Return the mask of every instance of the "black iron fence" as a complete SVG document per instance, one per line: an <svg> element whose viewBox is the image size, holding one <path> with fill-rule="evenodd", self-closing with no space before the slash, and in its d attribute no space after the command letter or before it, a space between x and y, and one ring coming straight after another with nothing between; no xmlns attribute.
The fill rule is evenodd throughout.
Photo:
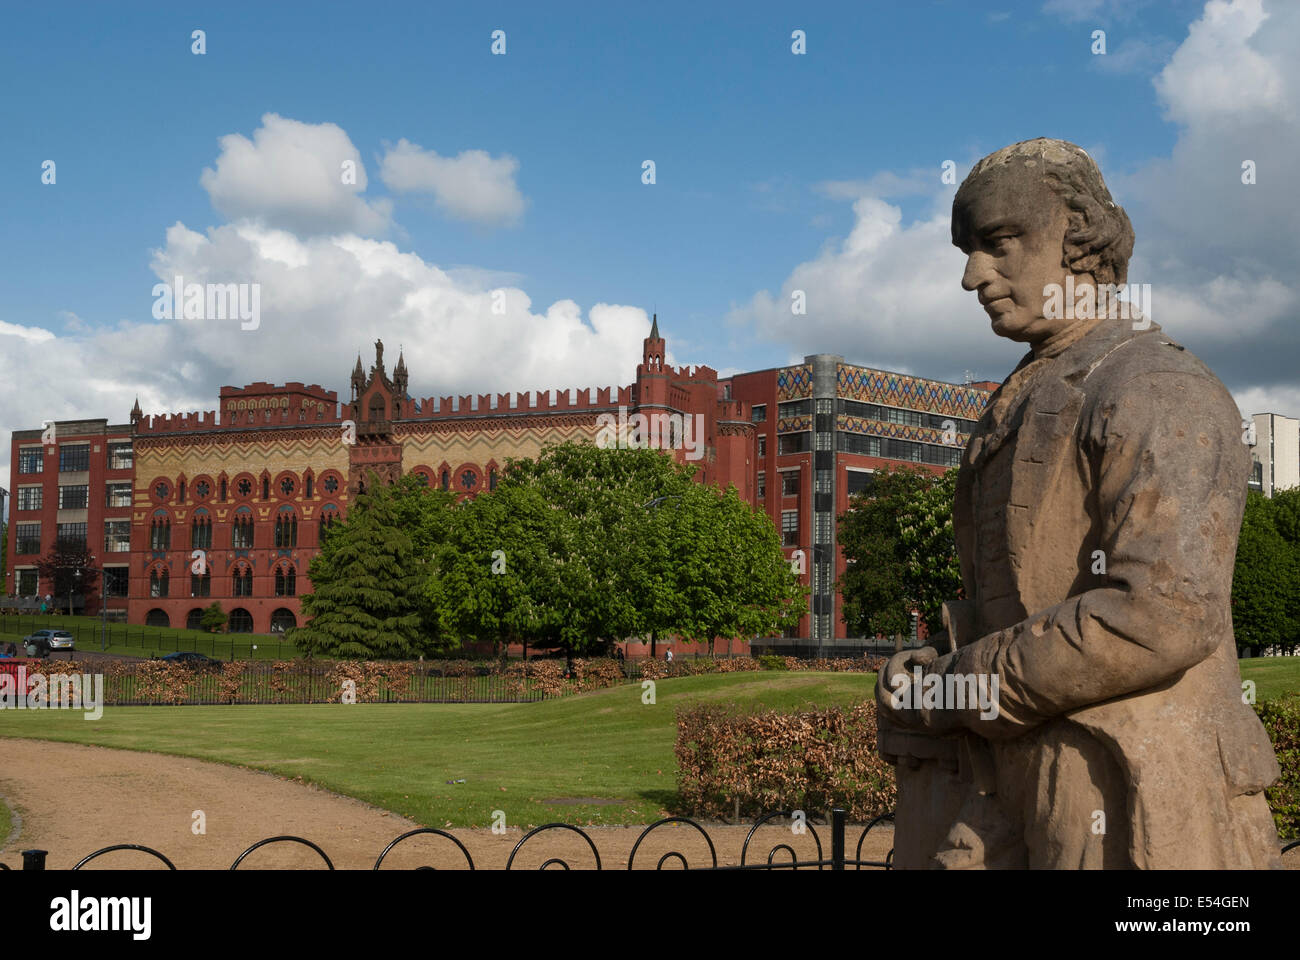
<svg viewBox="0 0 1300 960"><path fill-rule="evenodd" d="M222 665L197 667L149 661L78 663L79 669L103 667L103 706L355 703L530 703L561 696L536 677L496 671L486 667L448 671L436 664L411 662L375 665L313 661L243 661ZM65 660L55 657L45 661L21 660L30 673L57 674ZM15 661L0 661L8 673L16 669Z"/></svg>
<svg viewBox="0 0 1300 960"><path fill-rule="evenodd" d="M794 819L792 811L778 811L765 815L752 825L742 845L739 864L719 865L716 846L705 828L693 820L683 817L664 818L646 827L637 838L628 857L627 870L636 869L636 855L650 834L666 826L679 824L692 828L706 841L709 856L708 863L692 864L689 858L678 850L671 850L659 855L653 869L662 870L671 863L687 869L746 870L802 869L837 870L870 868L891 869L893 850L882 860L862 860L861 854L863 843L872 829L893 819L893 812L879 816L864 826L858 836L852 857L848 856L846 810L831 810L827 848L814 824L804 822L803 828L815 843L816 858L799 861L791 844L777 843L760 859L755 859L751 849L758 828L777 818ZM515 869L516 860L529 841L551 831L571 831L583 840L596 870L605 869L597 845L587 832L574 825L556 822L530 829L514 846L505 865L506 870ZM397 846L416 836L436 836L453 844L465 861L465 869L478 869L469 851L461 841L447 831L433 828L419 828L400 835L386 845L371 868L377 871ZM329 871L335 868L327 853L318 845L303 837L280 835L259 840L238 855L229 869L236 870L253 853L263 847L279 843L299 844L313 850ZM177 870L170 859L160 852L144 845L123 843L101 848L81 858L71 869L80 870L89 862L111 853L129 851L145 853L161 862L166 869ZM34 849L21 852L23 870L46 870L48 851ZM568 861L560 857L549 857L537 869L573 869ZM10 870L9 866L0 861L0 870ZM427 865L415 869L438 869Z"/></svg>
<svg viewBox="0 0 1300 960"><path fill-rule="evenodd" d="M845 810L833 809L830 816L829 849L824 845L815 825L808 823L803 827L815 843L816 855L812 860L799 860L790 843L776 843L758 860L750 852L758 828L777 818L794 819L791 811L771 812L753 823L741 847L739 864L718 865L717 848L705 827L686 817L667 817L647 826L636 839L628 859L627 870L636 869L636 854L651 832L675 823L690 827L704 838L708 851L708 863L694 864L677 849L660 854L653 869L662 870L671 863L685 869L725 870L828 869L835 871L869 868L892 869L893 849L881 860L862 859L862 846L871 830L894 819L893 811L882 815L865 824L858 836L851 858L848 854L848 833ZM516 859L531 839L550 831L571 831L583 840L596 870L605 869L597 845L588 833L575 825L556 822L533 828L514 845L504 869L515 869ZM454 844L469 871L478 869L467 847L450 832L433 828L419 828L399 835L386 845L371 868L377 872L396 847L416 836L434 836ZM240 853L229 868L236 871L253 852L272 844L291 843L311 848L329 871L336 868L326 852L312 841L298 836L280 835L261 839ZM168 871L178 869L166 855L152 848L139 844L121 843L101 848L81 858L70 869L77 870L107 854L125 851L141 852L159 860ZM40 849L21 850L22 870L46 871L48 852ZM537 869L573 869L565 858L549 857ZM1300 840L1294 840L1281 847L1281 857L1300 847ZM13 869L0 860L0 872ZM438 869L427 864L416 869Z"/></svg>

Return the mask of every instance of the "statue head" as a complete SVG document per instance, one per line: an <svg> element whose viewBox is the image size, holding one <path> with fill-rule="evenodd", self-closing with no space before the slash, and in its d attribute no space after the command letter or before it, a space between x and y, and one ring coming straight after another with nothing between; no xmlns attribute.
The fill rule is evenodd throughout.
<svg viewBox="0 0 1300 960"><path fill-rule="evenodd" d="M951 226L953 243L968 255L962 286L977 293L991 319L994 332L1010 339L1038 345L1077 320L1045 317L1045 287L1053 283L1064 287L1066 277L1073 275L1075 284L1125 284L1135 236L1125 211L1114 203L1095 162L1080 147L1062 140L1039 138L1002 148L977 162L954 197Z"/></svg>

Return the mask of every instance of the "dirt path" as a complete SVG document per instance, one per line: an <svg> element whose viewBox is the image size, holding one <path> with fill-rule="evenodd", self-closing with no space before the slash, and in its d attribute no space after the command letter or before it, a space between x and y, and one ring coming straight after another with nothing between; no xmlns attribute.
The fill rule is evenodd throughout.
<svg viewBox="0 0 1300 960"><path fill-rule="evenodd" d="M162 852L180 869L226 869L243 850L259 840L284 833L304 837L319 845L339 869L369 869L388 842L418 824L366 804L307 785L260 772L169 755L34 740L0 739L0 798L16 811L22 826L16 838L0 838L0 862L18 869L23 848L46 849L49 869L68 869L86 854L115 843L138 843ZM656 829L637 850L635 867L652 869L669 851L680 851L694 868L711 864L707 842L690 826L672 825ZM569 830L550 830L527 841L513 867L534 869L550 858L563 858L575 869L592 868L595 861L583 837ZM422 835L403 843L384 861L384 868L464 868L466 859L449 839ZM449 831L467 846L477 869L502 869L524 832L510 827L504 835L469 829ZM605 869L623 869L642 827L588 827ZM312 850L297 844L274 844L252 853L240 868L321 868L324 864ZM802 859L815 859L817 850L810 833L795 837L787 825L762 827L752 844L746 862L763 861L776 844L790 844ZM707 824L720 864L737 864L748 827ZM117 852L87 865L126 869L162 866L157 861L139 852ZM863 859L883 860L892 845L892 828L873 828L863 846ZM830 828L817 825L825 856L829 858ZM194 811L204 812L205 833L193 833ZM852 857L861 828L848 830L848 855ZM664 868L681 867L671 857ZM783 850L774 859L790 859Z"/></svg>

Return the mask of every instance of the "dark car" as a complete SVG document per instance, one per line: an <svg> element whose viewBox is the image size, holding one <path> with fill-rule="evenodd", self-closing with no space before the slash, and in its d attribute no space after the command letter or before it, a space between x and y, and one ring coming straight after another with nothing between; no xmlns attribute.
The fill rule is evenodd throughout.
<svg viewBox="0 0 1300 960"><path fill-rule="evenodd" d="M51 629L41 629L23 638L22 643L25 647L28 655L34 657L47 657L52 650L74 650L74 635L67 630Z"/></svg>
<svg viewBox="0 0 1300 960"><path fill-rule="evenodd" d="M163 662L177 664L197 670L218 670L223 666L223 662L209 657L200 653L187 651L183 651L169 654L160 658Z"/></svg>

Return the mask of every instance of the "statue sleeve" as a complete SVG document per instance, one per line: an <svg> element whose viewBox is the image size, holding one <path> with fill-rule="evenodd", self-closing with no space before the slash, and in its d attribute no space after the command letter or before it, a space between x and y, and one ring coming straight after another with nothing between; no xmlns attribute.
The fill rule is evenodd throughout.
<svg viewBox="0 0 1300 960"><path fill-rule="evenodd" d="M1242 439L1240 415L1226 390L1207 372L1163 371L1142 373L1111 389L1099 384L1092 404L1085 404L1079 429L1081 476L1095 502L1096 532L1085 532L1079 562L1090 562L1094 548L1103 551L1106 567L1099 584L1000 632L984 636L933 665L944 673L997 675L999 715L995 720L961 718L985 737L1015 737L1029 728L1074 709L1159 685L1211 655L1231 632L1230 597L1235 551L1245 501L1249 456ZM1077 539L1063 530L1060 549L1076 549ZM1048 514L1038 522L1052 524Z"/></svg>

